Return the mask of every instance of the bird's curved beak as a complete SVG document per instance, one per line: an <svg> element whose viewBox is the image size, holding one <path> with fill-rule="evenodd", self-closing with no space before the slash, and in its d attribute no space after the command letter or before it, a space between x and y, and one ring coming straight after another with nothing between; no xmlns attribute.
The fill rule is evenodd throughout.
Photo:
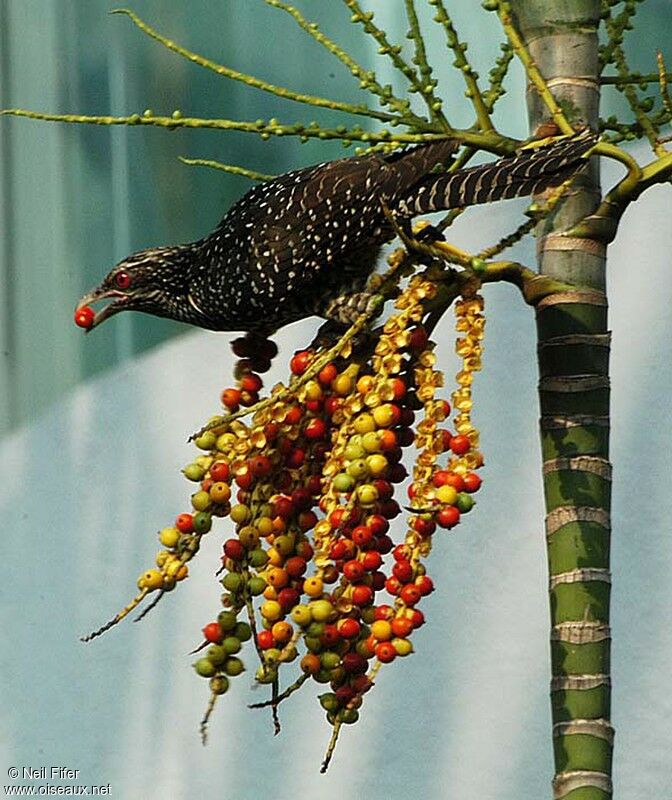
<svg viewBox="0 0 672 800"><path fill-rule="evenodd" d="M108 318L123 310L126 304L130 299L128 295L121 291L113 289L96 288L83 296L78 302L74 312L76 313L85 307L104 300L112 299L113 300L95 313L93 320L87 329L88 332Z"/></svg>

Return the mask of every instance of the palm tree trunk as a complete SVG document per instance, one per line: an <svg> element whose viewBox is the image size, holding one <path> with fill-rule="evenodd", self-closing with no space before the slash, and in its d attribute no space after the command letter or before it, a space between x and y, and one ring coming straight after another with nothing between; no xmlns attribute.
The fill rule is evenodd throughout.
<svg viewBox="0 0 672 800"><path fill-rule="evenodd" d="M551 695L555 773L552 796L558 800L604 800L612 797L611 767L614 730L610 722L610 642L609 619L610 579L609 567L611 468L608 458L609 434L609 340L605 286L606 248L592 240L562 235L576 222L594 209L599 197L598 165L592 163L587 175L575 184L575 190L556 215L538 231L538 258L541 272L578 288L548 296L537 307L539 386L551 622ZM597 28L600 8L599 0L519 0L513 4L519 29L535 62L573 124L587 124L597 129L599 96ZM527 89L530 127L533 131L550 116L534 88Z"/></svg>

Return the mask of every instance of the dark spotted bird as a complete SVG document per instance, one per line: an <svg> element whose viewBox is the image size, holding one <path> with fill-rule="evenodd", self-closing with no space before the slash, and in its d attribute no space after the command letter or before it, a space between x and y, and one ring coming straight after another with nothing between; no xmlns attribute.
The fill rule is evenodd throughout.
<svg viewBox="0 0 672 800"><path fill-rule="evenodd" d="M286 324L313 315L345 322L351 316L372 272L382 245L394 237L394 228L386 214L388 208L403 225L420 214L531 194L564 181L585 163L582 159L597 139L587 131L534 149L522 149L512 156L481 166L447 173L445 169L460 142L449 138L386 155L374 154L337 160L294 171L255 186L233 205L211 235L190 244L145 249L126 258L111 270L99 287L81 298L76 311L84 327L92 328L120 311L136 310L213 330L270 333ZM95 314L88 305L101 300L111 301Z"/></svg>

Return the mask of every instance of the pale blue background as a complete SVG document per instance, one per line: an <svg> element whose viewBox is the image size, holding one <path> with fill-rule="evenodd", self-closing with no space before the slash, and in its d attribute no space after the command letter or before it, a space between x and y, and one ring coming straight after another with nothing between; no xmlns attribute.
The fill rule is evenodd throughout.
<svg viewBox="0 0 672 800"><path fill-rule="evenodd" d="M454 535L438 536L429 566L439 588L424 604L430 622L413 637L417 653L384 669L357 725L345 731L328 775L317 773L330 730L309 686L284 707L282 734L274 739L268 716L244 708L261 694L250 690L250 674L236 680L214 715L209 746L202 748L196 731L208 690L188 666L200 628L217 610L219 586L212 577L223 533L214 532L192 567L192 577L139 625L125 624L88 646L77 640L123 605L157 548L154 532L184 508L190 489L178 471L192 456L185 437L217 408L217 393L231 381L227 336L192 331L147 350L174 330L158 320L118 318L86 338L70 324L74 298L130 248L196 237L212 225L245 181L182 168L173 158L177 153L216 157L273 172L319 158L318 148L300 149L283 141L259 146L235 137L74 129L4 119L0 128L2 192L3 405L8 433L0 445L0 514L5 542L1 603L0 786L11 765L62 765L80 769L82 784L112 784L112 797L123 800L216 796L244 800L260 797L435 798L501 800L548 797L551 774L547 608L532 314L509 286L488 287L485 370L476 383L476 413L488 462L478 506ZM610 256L615 485L613 571L614 691L618 796L629 799L669 797L672 639L668 615L672 605L670 356L669 309L672 298L668 185L651 191L629 214ZM199 72L139 36L124 19L105 17L103 2L3 2L2 103L81 111L172 109L244 117L271 116L268 100ZM250 2L180 4L145 0L134 7L168 33L235 67L249 68L309 91L328 90L333 67L334 93L347 98L347 76L299 36L279 13ZM507 231L525 204L513 202L499 208L474 210L455 227L454 243L474 251ZM457 19L481 56L493 50L485 15L464 13ZM289 327L279 336L284 360L315 330L312 322ZM524 135L514 91L502 106L507 130ZM449 320L438 335L447 374L455 371ZM331 33L353 38L346 16L329 3ZM669 20L662 18L651 48L669 41ZM515 255L531 264L534 244L526 243ZM284 375L280 358L268 384ZM605 186L621 173L610 167Z"/></svg>

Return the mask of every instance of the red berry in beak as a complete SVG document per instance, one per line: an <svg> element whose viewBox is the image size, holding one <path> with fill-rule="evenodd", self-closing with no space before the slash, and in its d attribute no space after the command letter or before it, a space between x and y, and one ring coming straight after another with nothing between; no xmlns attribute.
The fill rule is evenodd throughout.
<svg viewBox="0 0 672 800"><path fill-rule="evenodd" d="M94 310L89 306L84 306L75 311L74 318L75 324L80 327L88 330L92 327L95 315Z"/></svg>

